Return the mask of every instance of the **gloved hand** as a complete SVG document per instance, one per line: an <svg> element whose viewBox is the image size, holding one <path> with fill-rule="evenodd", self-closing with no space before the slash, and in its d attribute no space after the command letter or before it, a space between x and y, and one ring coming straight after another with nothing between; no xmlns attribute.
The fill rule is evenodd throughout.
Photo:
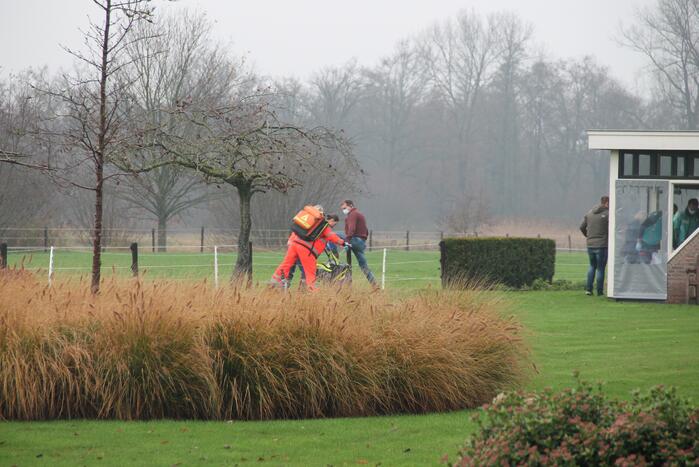
<svg viewBox="0 0 699 467"><path fill-rule="evenodd" d="M635 245L635 249L638 253L639 252L642 250L642 242L639 240L638 240Z"/></svg>
<svg viewBox="0 0 699 467"><path fill-rule="evenodd" d="M349 251L351 249L351 245L350 244L346 242L344 245L344 249L345 251Z"/></svg>

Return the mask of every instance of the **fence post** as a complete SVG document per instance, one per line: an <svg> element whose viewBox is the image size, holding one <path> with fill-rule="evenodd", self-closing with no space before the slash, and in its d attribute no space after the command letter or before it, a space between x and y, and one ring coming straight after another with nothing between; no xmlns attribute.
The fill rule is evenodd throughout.
<svg viewBox="0 0 699 467"><path fill-rule="evenodd" d="M248 246L249 250L249 254L250 258L248 265L248 287L252 287L253 281L253 244L250 240Z"/></svg>
<svg viewBox="0 0 699 467"><path fill-rule="evenodd" d="M373 230L370 230L369 233L369 249L371 250L373 246Z"/></svg>
<svg viewBox="0 0 699 467"><path fill-rule="evenodd" d="M200 253L203 253L204 251L204 241L205 227L203 226L201 227L200 246Z"/></svg>
<svg viewBox="0 0 699 467"><path fill-rule="evenodd" d="M0 269L6 269L8 265L8 253L7 244L5 243L0 243Z"/></svg>
<svg viewBox="0 0 699 467"><path fill-rule="evenodd" d="M138 277L138 243L133 242L135 243L131 243L130 248L132 256L132 260L131 269L133 277Z"/></svg>
<svg viewBox="0 0 699 467"><path fill-rule="evenodd" d="M408 251L409 251L410 247L410 230L406 231L406 245L405 250Z"/></svg>
<svg viewBox="0 0 699 467"><path fill-rule="evenodd" d="M218 288L219 284L219 277L218 256L218 247L214 245L214 285L216 289Z"/></svg>
<svg viewBox="0 0 699 467"><path fill-rule="evenodd" d="M541 238L540 232L538 235L537 233L537 238Z"/></svg>
<svg viewBox="0 0 699 467"><path fill-rule="evenodd" d="M155 229L153 228L152 227L151 232L152 248L152 252L155 253Z"/></svg>
<svg viewBox="0 0 699 467"><path fill-rule="evenodd" d="M440 275L442 287L446 288L447 284L447 280L445 272L446 260L446 244L443 240L439 242L440 256Z"/></svg>
<svg viewBox="0 0 699 467"><path fill-rule="evenodd" d="M49 258L48 279L48 285L51 286L54 266L54 248L52 245L50 248Z"/></svg>
<svg viewBox="0 0 699 467"><path fill-rule="evenodd" d="M572 246L571 237L572 236L568 235L568 245L569 253L572 252Z"/></svg>
<svg viewBox="0 0 699 467"><path fill-rule="evenodd" d="M48 229L45 225L44 230L44 252L47 252L48 250L48 243L49 245L48 238Z"/></svg>
<svg viewBox="0 0 699 467"><path fill-rule="evenodd" d="M386 267L387 249L385 248L384 247L383 252L382 268L381 289L383 290L385 289L385 285Z"/></svg>
<svg viewBox="0 0 699 467"><path fill-rule="evenodd" d="M348 281L351 286L352 280L352 251L351 246L346 252L346 259L348 267Z"/></svg>
<svg viewBox="0 0 699 467"><path fill-rule="evenodd" d="M444 238L444 232L442 231L440 231L440 240L441 242Z"/></svg>

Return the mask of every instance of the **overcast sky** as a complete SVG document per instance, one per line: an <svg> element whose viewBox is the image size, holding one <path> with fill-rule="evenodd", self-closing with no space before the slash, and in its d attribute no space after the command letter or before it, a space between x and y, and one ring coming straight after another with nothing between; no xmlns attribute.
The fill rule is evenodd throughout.
<svg viewBox="0 0 699 467"><path fill-rule="evenodd" d="M421 31L436 21L446 19L462 9L472 9L483 14L505 10L514 12L534 25L535 39L541 49L558 58L595 55L600 63L609 66L616 77L635 90L643 90L639 69L645 64L641 57L616 43L619 25L631 23L636 7L654 4L653 0L356 0L349 1L317 0L180 0L174 3L155 0L157 11L185 8L205 11L215 22L215 37L230 44L237 55L246 54L262 74L294 76L303 80L322 67L342 64L353 58L368 66L391 51L397 41ZM59 47L59 43L74 47L81 45L80 28L86 27L88 14L96 15L96 10L91 0L0 0L0 64L4 75L31 66L47 65L53 68L69 65L70 59Z"/></svg>

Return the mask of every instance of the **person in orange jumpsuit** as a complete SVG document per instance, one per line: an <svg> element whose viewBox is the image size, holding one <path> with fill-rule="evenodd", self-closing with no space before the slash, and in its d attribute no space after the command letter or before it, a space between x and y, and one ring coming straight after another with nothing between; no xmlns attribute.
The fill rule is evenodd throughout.
<svg viewBox="0 0 699 467"><path fill-rule="evenodd" d="M276 270L272 277L272 285L284 286L291 270L292 266L298 261L300 261L305 274L306 286L311 291L315 290L315 285L317 266L317 258L324 250L327 243L332 242L344 246L346 241L333 232L332 228L335 224L334 220L328 220L328 225L319 236L316 240L312 242L303 240L299 236L292 232L288 242L288 250L282 262Z"/></svg>

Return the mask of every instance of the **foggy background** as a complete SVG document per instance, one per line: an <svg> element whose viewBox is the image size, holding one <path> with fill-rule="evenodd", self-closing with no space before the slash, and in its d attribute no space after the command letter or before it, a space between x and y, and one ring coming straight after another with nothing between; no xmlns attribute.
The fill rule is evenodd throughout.
<svg viewBox="0 0 699 467"><path fill-rule="evenodd" d="M347 4L306 0L290 3L183 1L172 3L156 1L155 25L182 37L194 22L201 33L195 52L200 58L215 50L275 93L278 113L291 120L342 130L354 145L354 154L363 174L352 175L354 183L310 174L302 187L285 194L267 193L253 199L255 229L285 229L293 213L303 204L321 202L336 212L339 200L353 197L375 230L439 230L474 233L499 224L529 226L546 224L574 229L583 215L608 189L608 153L587 150L586 129L696 129L695 108L683 105L683 97L692 101L697 94L678 95L667 82L673 75L660 72L638 48L649 29L642 20L657 11L658 1L493 1L379 2L359 1ZM80 49L92 4L84 1L49 2L33 1L3 1L0 22L0 142L17 148L37 145L15 129L49 111L48 104L30 100L31 82L50 82L74 64L59 45ZM236 195L192 175L164 171L110 186L104 221L112 228L186 228L202 225L237 228ZM30 170L0 164L0 228L33 226L91 226L90 196L52 184ZM195 93L199 70L206 63L193 62L186 75ZM663 4L693 3L689 0L662 0ZM39 150L52 151L49 143Z"/></svg>

